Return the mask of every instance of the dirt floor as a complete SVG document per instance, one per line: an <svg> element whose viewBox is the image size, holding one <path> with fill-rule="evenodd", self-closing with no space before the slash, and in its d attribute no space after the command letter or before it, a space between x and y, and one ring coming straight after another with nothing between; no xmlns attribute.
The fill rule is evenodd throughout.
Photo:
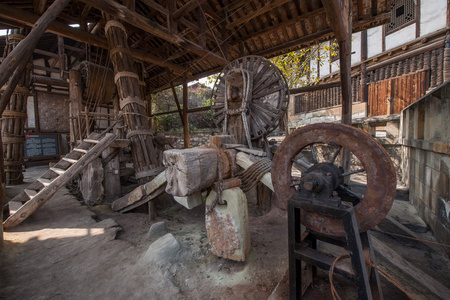
<svg viewBox="0 0 450 300"><path fill-rule="evenodd" d="M205 209L203 205L190 210L174 203L158 211L158 219L151 222L143 211L121 214L112 211L107 204L88 208L63 188L33 215L20 225L4 233L4 245L1 253L0 286L0 298L5 299L275 299L287 299L287 220L284 210L273 209L266 215L258 216L256 205L249 196L250 228L252 250L246 262L236 262L216 257L210 253L205 227ZM390 236L375 231L372 235L437 282L437 287L448 287L450 265L443 252L417 242ZM433 290L404 272L379 254L378 264L414 295L414 299L440 299ZM417 219L416 213L406 200L395 200L392 218L413 228L422 238L433 239L431 233ZM318 275L304 299L332 299L327 274L319 270ZM342 299L357 299L351 283L336 275L335 285ZM408 299L405 295L382 276L381 281L385 299ZM25 174L28 183L45 171L47 167L32 167ZM149 238L149 230L152 224L163 221L167 229ZM383 230L405 234L391 223L385 220L379 227ZM7 196L14 197L24 186L7 187ZM161 240L172 241L161 248ZM334 251L332 247L324 246L325 251Z"/></svg>

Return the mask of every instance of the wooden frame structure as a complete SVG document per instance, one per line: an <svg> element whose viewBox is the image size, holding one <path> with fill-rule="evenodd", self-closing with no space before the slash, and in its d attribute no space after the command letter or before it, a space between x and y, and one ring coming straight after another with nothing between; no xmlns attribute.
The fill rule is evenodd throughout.
<svg viewBox="0 0 450 300"><path fill-rule="evenodd" d="M185 124L185 138L189 135L187 120L189 110L187 106L187 82L216 73L234 59L248 55L271 57L334 38L339 42L342 71L341 78L344 103L343 108L343 123L349 123L351 118L350 87L350 43L352 31L358 31L385 23L389 20L389 0L273 0L269 1L253 0L225 0L123 0L122 4L113 0L54 0L22 0L18 2L0 1L0 28L26 28L32 26L30 33L0 64L0 87L9 82L5 91L13 91L30 57L41 58L43 54L57 57L59 61L41 68L48 72L59 71L63 78L68 78L67 66L74 66L79 59L79 54L85 52L88 57L97 49L110 50L115 44L114 56L125 55L130 63L133 59L142 61L147 92L157 92L182 83L184 88L182 118ZM108 36L105 16L123 24L125 46L113 41L116 37ZM49 49L35 49L45 31L58 35L57 46ZM4 110L9 101L3 96L0 101L0 113ZM136 96L126 83L122 87L129 90L123 96ZM61 83L62 88L67 88L67 83ZM52 85L52 80L42 81ZM120 62L114 58L116 67ZM4 48L0 40L0 51ZM129 68L125 72L134 72ZM75 24L80 28L71 26Z"/></svg>

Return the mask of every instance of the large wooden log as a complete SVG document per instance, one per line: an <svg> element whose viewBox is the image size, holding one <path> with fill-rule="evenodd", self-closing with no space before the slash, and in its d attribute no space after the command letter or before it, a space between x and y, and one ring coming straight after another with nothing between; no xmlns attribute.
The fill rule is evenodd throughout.
<svg viewBox="0 0 450 300"><path fill-rule="evenodd" d="M123 25L117 21L112 19L107 22L105 28L105 32L110 48L110 57L114 68L115 78L115 82L117 86L120 102L120 107L124 118L124 122L127 128L127 136L131 142L131 146L133 161L136 172L136 179L140 184L144 184L152 179L151 169L162 165L157 159L157 155L151 132L148 124L147 115L145 108L145 104L140 94L139 77L135 70L133 57L131 56L127 40L127 34Z"/></svg>
<svg viewBox="0 0 450 300"><path fill-rule="evenodd" d="M191 149L182 149L184 150L174 149L165 151L163 155L163 161L166 168L166 179L167 181L166 192L173 195L181 197L190 195L212 185L217 179L218 157L217 150L213 149L202 149L195 148Z"/></svg>
<svg viewBox="0 0 450 300"><path fill-rule="evenodd" d="M166 192L175 196L182 197L187 196L211 186L215 181L219 180L219 168L221 168L223 180L231 175L231 168L235 168L233 162L236 154L236 150L227 150L216 148L193 148L191 149L173 149L165 151L163 155L163 161L166 168L166 179L167 181Z"/></svg>

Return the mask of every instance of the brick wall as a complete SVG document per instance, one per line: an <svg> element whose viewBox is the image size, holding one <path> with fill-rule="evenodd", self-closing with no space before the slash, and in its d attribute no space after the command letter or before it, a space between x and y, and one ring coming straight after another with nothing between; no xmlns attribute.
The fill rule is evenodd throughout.
<svg viewBox="0 0 450 300"><path fill-rule="evenodd" d="M70 131L69 122L69 95L62 95L52 94L44 92L37 92L37 99L38 105L37 105L39 120L40 132L55 132L62 133Z"/></svg>
<svg viewBox="0 0 450 300"><path fill-rule="evenodd" d="M450 114L450 82L447 82L408 107L402 113L401 136L403 145L402 154L402 169L404 170L403 181L410 186L410 200L417 208L423 219L432 230L439 241L450 244L450 126L448 118Z"/></svg>

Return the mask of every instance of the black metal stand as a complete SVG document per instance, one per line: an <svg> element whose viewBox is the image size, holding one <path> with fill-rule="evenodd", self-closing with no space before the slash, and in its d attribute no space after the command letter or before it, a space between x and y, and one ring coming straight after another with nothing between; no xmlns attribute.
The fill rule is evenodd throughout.
<svg viewBox="0 0 450 300"><path fill-rule="evenodd" d="M382 295L379 282L378 274L372 267L369 278L365 262L365 257L364 252L374 263L374 254L371 245L369 233L360 233L353 206L345 204L334 205L325 201L312 201L297 195L288 201L289 268L289 287L290 299L302 299L302 273L301 262L303 261L313 266L313 277L317 267L325 270L329 270L331 265L335 259L332 255L326 254L317 250L316 240L320 240L340 246L348 249L351 258L352 268L347 269L343 268L335 267L334 272L354 281L357 290L358 298L361 300L382 299ZM319 213L325 216L329 216L342 219L346 234L346 240L313 232L309 232L303 240L301 236L300 215L300 209Z"/></svg>

